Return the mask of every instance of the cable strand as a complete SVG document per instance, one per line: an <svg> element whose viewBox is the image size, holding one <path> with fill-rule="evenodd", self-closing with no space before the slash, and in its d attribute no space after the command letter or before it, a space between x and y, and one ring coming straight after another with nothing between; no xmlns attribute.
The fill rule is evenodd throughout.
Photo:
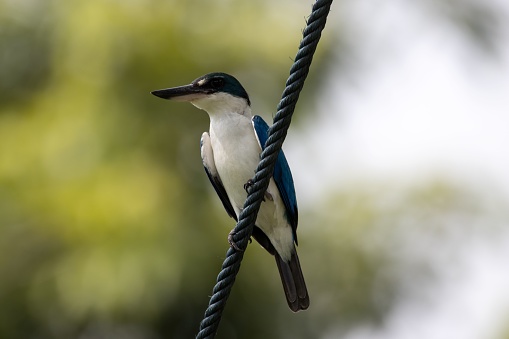
<svg viewBox="0 0 509 339"><path fill-rule="evenodd" d="M317 0L314 4L306 25L300 45L293 64L290 70L290 74L277 109L273 124L269 129L267 141L255 174L251 188L239 217L239 221L234 229L233 240L241 250L245 250L252 233L260 206L274 169L277 158L287 134L295 107L309 71L313 56L326 23L327 16L333 0ZM245 252L229 248L213 289L213 293L200 326L196 339L206 338L211 339L215 337L224 308L238 272Z"/></svg>

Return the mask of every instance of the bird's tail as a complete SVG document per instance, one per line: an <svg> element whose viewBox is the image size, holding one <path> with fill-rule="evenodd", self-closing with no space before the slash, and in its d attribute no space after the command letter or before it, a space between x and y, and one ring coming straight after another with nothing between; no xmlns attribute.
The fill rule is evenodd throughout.
<svg viewBox="0 0 509 339"><path fill-rule="evenodd" d="M292 311L297 312L300 310L304 310L308 308L310 302L308 293L296 251L294 251L289 262L284 261L276 251L275 258L282 282L288 304Z"/></svg>

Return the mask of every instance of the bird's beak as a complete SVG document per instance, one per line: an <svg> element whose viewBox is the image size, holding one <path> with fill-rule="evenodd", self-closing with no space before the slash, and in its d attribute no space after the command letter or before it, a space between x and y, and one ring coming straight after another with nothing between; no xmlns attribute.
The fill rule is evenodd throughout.
<svg viewBox="0 0 509 339"><path fill-rule="evenodd" d="M203 89L198 86L191 84L187 85L176 87L158 90L152 91L151 94L164 99L179 101L192 101L196 99L203 98L207 93L203 91Z"/></svg>

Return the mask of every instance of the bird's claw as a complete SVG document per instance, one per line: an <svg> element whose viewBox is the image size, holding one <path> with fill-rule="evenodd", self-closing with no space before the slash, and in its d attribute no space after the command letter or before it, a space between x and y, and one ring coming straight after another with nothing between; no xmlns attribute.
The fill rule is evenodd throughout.
<svg viewBox="0 0 509 339"><path fill-rule="evenodd" d="M251 179L249 179L244 185L243 187L247 194L249 194L251 193L251 189L254 184L253 180ZM267 201L265 199L268 193L266 191L262 200L263 202ZM269 200L272 200L270 196Z"/></svg>
<svg viewBox="0 0 509 339"><path fill-rule="evenodd" d="M241 252L245 251L243 250L237 245L233 239L233 237L236 233L233 228L228 235L228 242L230 246L231 247L236 250L240 252ZM249 243L252 243L252 241L251 237L248 239Z"/></svg>
<svg viewBox="0 0 509 339"><path fill-rule="evenodd" d="M253 185L254 185L254 183L252 179L249 179L244 185L243 187L247 194L249 194Z"/></svg>
<svg viewBox="0 0 509 339"><path fill-rule="evenodd" d="M233 237L236 233L233 228L228 235L228 242L231 248L232 248L240 252L242 252L245 250L240 249L233 239Z"/></svg>

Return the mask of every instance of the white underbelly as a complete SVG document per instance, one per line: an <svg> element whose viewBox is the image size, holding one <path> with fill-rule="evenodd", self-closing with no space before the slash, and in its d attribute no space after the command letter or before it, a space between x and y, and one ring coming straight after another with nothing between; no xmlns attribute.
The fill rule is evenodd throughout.
<svg viewBox="0 0 509 339"><path fill-rule="evenodd" d="M260 159L261 150L249 119L247 124L242 120L235 124L235 131L224 130L220 131L214 130L212 124L210 133L215 163L217 170L236 213L239 216L247 196L244 186L248 180L253 178ZM256 225L262 229L278 252L285 259L289 259L294 248L293 232L285 216L286 211L275 182L271 178L267 192L272 199L267 198L262 203L257 218Z"/></svg>
<svg viewBox="0 0 509 339"><path fill-rule="evenodd" d="M212 141L214 156L216 167L223 183L235 208L241 208L245 197L245 191L237 188L242 188L245 183L254 176L259 157L259 146L253 143L253 139L245 138L237 143L231 145L219 144Z"/></svg>

